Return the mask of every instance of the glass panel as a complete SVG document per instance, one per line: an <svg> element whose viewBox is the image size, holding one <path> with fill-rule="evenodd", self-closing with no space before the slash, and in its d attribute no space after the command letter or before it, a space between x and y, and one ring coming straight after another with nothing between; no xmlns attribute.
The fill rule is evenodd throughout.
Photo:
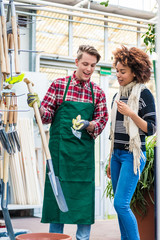
<svg viewBox="0 0 160 240"><path fill-rule="evenodd" d="M108 57L107 62L112 63L112 53L116 48L121 46L122 45L128 46L129 47L136 46L137 44L137 31L136 33L137 28L136 27L124 25L116 23L108 23L108 26L111 28L108 28ZM128 22L135 23L135 22L124 19L120 21L123 21ZM117 23L119 19L113 18L109 18L112 19L117 20ZM121 29L118 29L119 28ZM132 31L129 31L130 30Z"/></svg>
<svg viewBox="0 0 160 240"><path fill-rule="evenodd" d="M39 16L37 17L36 28L36 50L39 51L43 51L48 54L53 54L64 55L64 56L68 55L68 21L65 20L69 19L67 15L58 14L50 12L41 11L37 13L50 18L48 18ZM61 20L57 20L59 19L63 19L66 21Z"/></svg>
<svg viewBox="0 0 160 240"><path fill-rule="evenodd" d="M78 17L74 17L73 20L76 21L80 21L77 23L78 22L73 22L73 56L76 57L77 50L79 46L79 45L84 44L91 45L95 47L99 52L101 56L101 60L104 60L104 32L103 21L98 21L98 20L82 18ZM97 14L96 17L103 17L102 15L98 16ZM96 24L101 25L103 26L96 26ZM94 16L90 14L90 15L88 14L88 16Z"/></svg>
<svg viewBox="0 0 160 240"><path fill-rule="evenodd" d="M48 84L48 88L52 82L56 79L62 77L67 76L67 70L62 69L58 68L52 68L40 67L40 72L45 73L47 74Z"/></svg>

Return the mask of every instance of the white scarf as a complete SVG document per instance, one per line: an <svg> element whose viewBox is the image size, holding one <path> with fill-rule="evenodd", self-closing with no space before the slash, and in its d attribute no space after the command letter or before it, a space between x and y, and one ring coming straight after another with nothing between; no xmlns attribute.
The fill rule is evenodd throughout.
<svg viewBox="0 0 160 240"><path fill-rule="evenodd" d="M128 100L127 105L137 114L138 114L139 106L139 100L142 89L146 88L144 84L136 83L137 82L132 82L125 86L120 86L119 91L114 100L114 101L111 112L111 133L110 131L111 144L110 159L113 150L114 144L114 135L116 119L117 109L117 105L116 101L119 101L121 96L123 96L127 97L129 96ZM126 133L128 134L130 138L129 145L129 151L134 153L133 154L134 162L133 160L134 168L134 172L137 176L137 169L140 177L140 160L141 156L143 159L145 158L141 149L141 142L139 134L139 129L132 119L129 117L124 115L124 122L123 124L126 129Z"/></svg>

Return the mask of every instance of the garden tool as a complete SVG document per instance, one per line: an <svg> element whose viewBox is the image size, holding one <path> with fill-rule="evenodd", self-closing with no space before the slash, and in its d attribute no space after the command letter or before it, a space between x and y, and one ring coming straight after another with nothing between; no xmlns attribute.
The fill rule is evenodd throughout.
<svg viewBox="0 0 160 240"><path fill-rule="evenodd" d="M14 52L15 66L15 70L16 74L19 74L20 72L19 55L18 57L18 34L17 27L16 18L16 14L14 2L15 1L11 0L9 1L9 5L11 6L11 15L12 31L13 36L14 48Z"/></svg>
<svg viewBox="0 0 160 240"><path fill-rule="evenodd" d="M12 128L13 124L13 107L12 103L11 103L9 107L9 131L7 133L10 144L11 145L12 153L15 153L15 140ZM12 102L12 100L10 101Z"/></svg>
<svg viewBox="0 0 160 240"><path fill-rule="evenodd" d="M7 120L7 111L2 112L4 113L0 112L0 138L2 145L4 148L8 153L9 154L11 154L11 148L8 137L6 133L4 128L6 124ZM5 108L3 101L1 99L0 108L3 111Z"/></svg>
<svg viewBox="0 0 160 240"><path fill-rule="evenodd" d="M40 133L46 157L47 161L46 159L48 170L48 174L49 178L52 188L53 192L59 208L62 212L66 212L68 211L68 207L65 199L63 193L59 180L57 176L55 176L54 170L50 153L47 142L46 137L40 115L38 107L37 102L34 102L33 106L36 118ZM30 82L26 77L23 81L27 84L29 92L33 94L34 92L32 88L33 84L34 83Z"/></svg>
<svg viewBox="0 0 160 240"><path fill-rule="evenodd" d="M7 37L8 47L10 58L10 70L11 68L10 76L12 80L12 74L13 76L12 69L12 50L14 49L13 42L12 26L11 19L11 7L9 3L7 13Z"/></svg>
<svg viewBox="0 0 160 240"><path fill-rule="evenodd" d="M5 58L6 70L6 74L9 75L10 73L10 69L9 60L8 51L7 36L6 21L5 12L3 0L0 0L0 5L1 15L0 13L1 17L1 21L2 31L3 38L4 54Z"/></svg>
<svg viewBox="0 0 160 240"><path fill-rule="evenodd" d="M22 81L25 75L24 73L20 74L17 74L13 76L12 71L12 52L14 48L14 44L13 35L11 19L11 6L9 5L8 4L7 20L7 32L8 40L7 38L9 51L10 57L10 62L11 74L9 78L6 78L6 82L10 84L12 84L17 83ZM20 39L19 28L17 28L18 36L18 42L17 40L18 46L18 55L20 52Z"/></svg>
<svg viewBox="0 0 160 240"><path fill-rule="evenodd" d="M6 227L7 229L8 235L11 240L15 240L15 237L11 222L9 212L7 207L8 203L8 183L9 165L9 155L7 151L4 151L4 155L3 172L3 178L2 195L1 206L3 215L5 222ZM6 105L5 107L8 111L9 102L9 98L10 97L6 97ZM8 126L9 128L7 121L3 121L5 122L6 132L8 132ZM10 95L8 94L6 94L6 96Z"/></svg>
<svg viewBox="0 0 160 240"><path fill-rule="evenodd" d="M18 52L20 55L20 30L18 25L17 29L17 33L18 37L17 35L18 39L18 41L17 39L18 43Z"/></svg>
<svg viewBox="0 0 160 240"><path fill-rule="evenodd" d="M22 150L20 148L20 142L19 137L17 131L17 123L18 111L17 102L17 98L15 95L14 100L14 105L13 109L14 107L13 118L13 123L14 129L13 134L15 141L18 151Z"/></svg>
<svg viewBox="0 0 160 240"><path fill-rule="evenodd" d="M6 65L5 61L4 48L3 42L2 29L2 25L1 16L0 19L0 51L1 65L1 70L2 74L6 74Z"/></svg>
<svg viewBox="0 0 160 240"><path fill-rule="evenodd" d="M8 191L8 181L7 183L3 182L2 187L2 194L1 205L4 221L5 219L5 223L7 230L8 235L10 239L11 240L15 240L15 236L11 222L11 221L8 209L8 193L5 199L5 186L7 189L7 193ZM9 154L8 157L9 159ZM6 154L8 154L7 152Z"/></svg>

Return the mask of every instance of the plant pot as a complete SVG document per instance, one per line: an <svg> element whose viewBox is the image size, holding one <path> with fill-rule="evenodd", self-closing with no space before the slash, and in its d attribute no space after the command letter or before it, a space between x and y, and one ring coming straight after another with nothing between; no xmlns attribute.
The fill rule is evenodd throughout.
<svg viewBox="0 0 160 240"><path fill-rule="evenodd" d="M154 205L151 201L148 195L147 194L146 199L149 204L147 208L147 212L145 216L141 216L136 212L134 212L135 216L137 220L138 226L140 237L141 240L154 240L155 238L155 230L154 213ZM152 191L152 197L154 200L154 194Z"/></svg>
<svg viewBox="0 0 160 240"><path fill-rule="evenodd" d="M57 233L30 233L28 234L22 234L17 236L16 239L17 240L72 240L72 238L68 235Z"/></svg>

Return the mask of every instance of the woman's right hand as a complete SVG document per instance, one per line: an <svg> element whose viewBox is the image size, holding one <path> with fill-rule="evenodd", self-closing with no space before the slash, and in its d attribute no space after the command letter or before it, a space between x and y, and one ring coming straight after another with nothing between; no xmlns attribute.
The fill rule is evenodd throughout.
<svg viewBox="0 0 160 240"><path fill-rule="evenodd" d="M111 174L110 161L109 162L107 169L107 176L110 180L111 178Z"/></svg>

